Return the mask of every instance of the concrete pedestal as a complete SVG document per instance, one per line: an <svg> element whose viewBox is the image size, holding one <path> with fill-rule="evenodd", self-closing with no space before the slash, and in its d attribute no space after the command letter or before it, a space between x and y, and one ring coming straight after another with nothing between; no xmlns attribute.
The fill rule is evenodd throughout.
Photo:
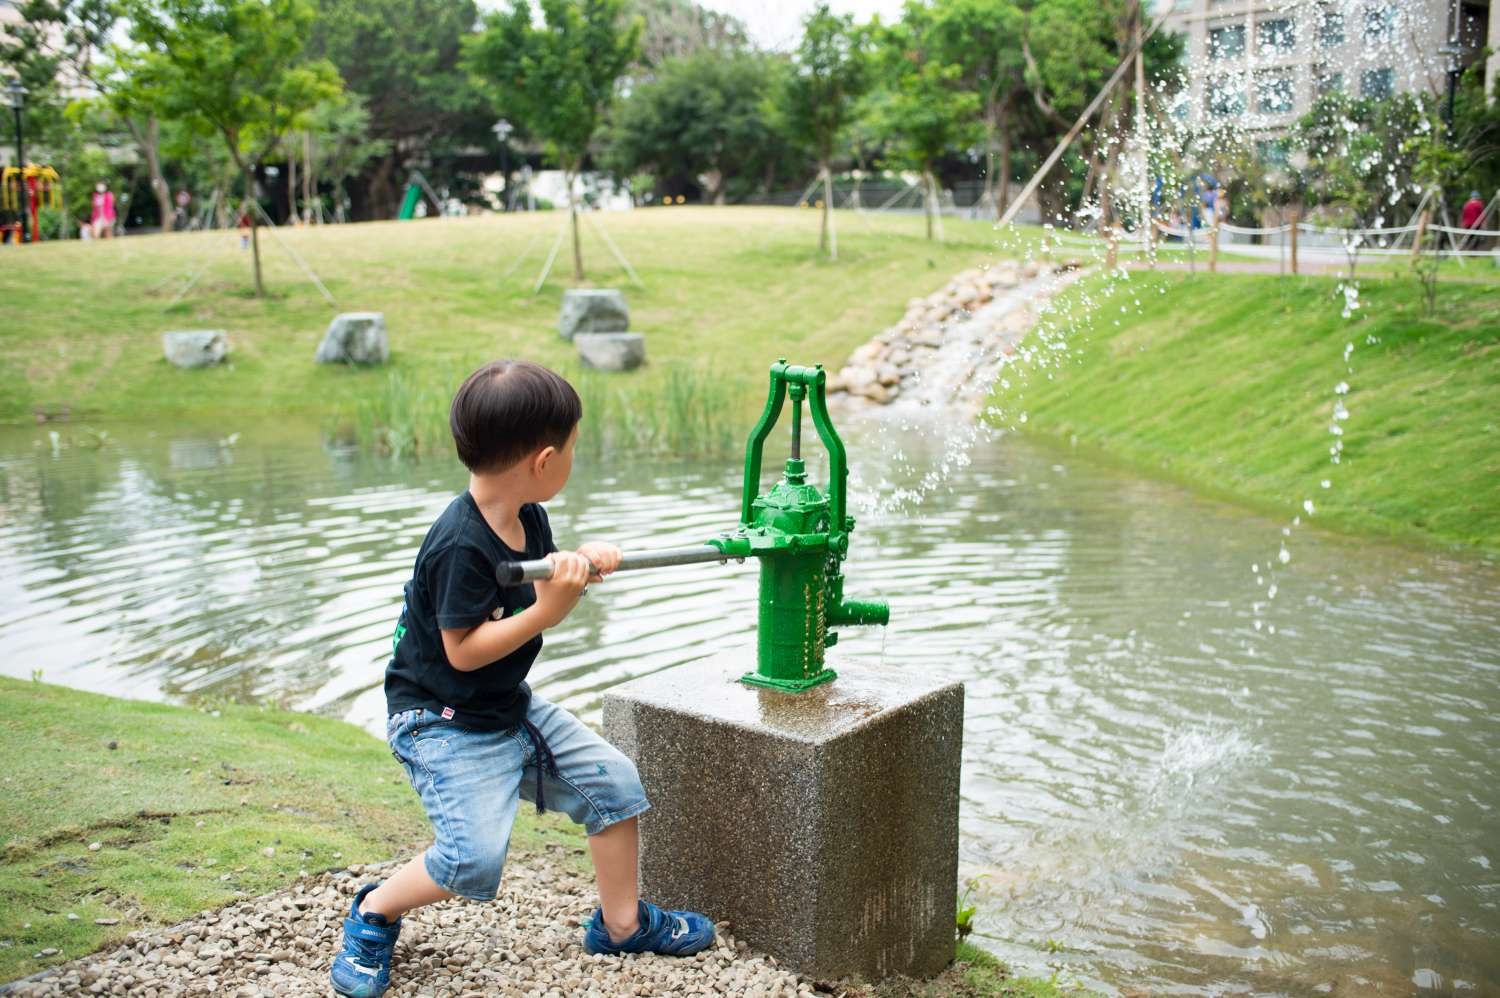
<svg viewBox="0 0 1500 998"><path fill-rule="evenodd" d="M662 905L700 909L716 920L733 922L734 935L806 975L829 980L855 974L874 980L897 974L924 977L940 972L953 959L957 881L958 811L964 692L961 684L935 681L894 666L874 668L839 662L837 681L795 696L736 682L755 663L745 657L729 657L675 668L615 687L604 697L605 736L636 762L653 806L642 818L642 895Z"/></svg>

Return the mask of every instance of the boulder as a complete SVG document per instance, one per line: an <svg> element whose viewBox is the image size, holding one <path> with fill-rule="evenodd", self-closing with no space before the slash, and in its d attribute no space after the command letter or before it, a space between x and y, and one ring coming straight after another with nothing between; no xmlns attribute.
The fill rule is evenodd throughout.
<svg viewBox="0 0 1500 998"><path fill-rule="evenodd" d="M227 333L223 330L166 331L162 336L163 351L166 359L179 368L194 368L212 366L221 363L228 353Z"/></svg>
<svg viewBox="0 0 1500 998"><path fill-rule="evenodd" d="M389 353L387 329L382 312L352 312L338 314L330 324L324 338L317 349L314 360L318 363L378 364L387 361Z"/></svg>
<svg viewBox="0 0 1500 998"><path fill-rule="evenodd" d="M647 357L643 334L624 332L579 332L573 338L581 360L585 367L608 371L619 372L632 370L642 365Z"/></svg>
<svg viewBox="0 0 1500 998"><path fill-rule="evenodd" d="M623 294L616 289L571 289L564 292L559 318L559 332L564 339L571 340L579 333L623 333L629 329L629 313Z"/></svg>

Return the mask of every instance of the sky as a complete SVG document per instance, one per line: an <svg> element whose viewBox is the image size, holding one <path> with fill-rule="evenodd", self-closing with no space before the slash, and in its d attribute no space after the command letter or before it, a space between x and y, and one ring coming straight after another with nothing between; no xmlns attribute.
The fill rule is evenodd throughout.
<svg viewBox="0 0 1500 998"><path fill-rule="evenodd" d="M698 0L701 6L734 16L744 22L753 41L763 47L776 50L787 50L795 44L800 32L800 22L815 5L816 0ZM902 6L902 0L830 0L830 6L836 14L855 14L856 20L864 21L879 13L885 21L895 20Z"/></svg>

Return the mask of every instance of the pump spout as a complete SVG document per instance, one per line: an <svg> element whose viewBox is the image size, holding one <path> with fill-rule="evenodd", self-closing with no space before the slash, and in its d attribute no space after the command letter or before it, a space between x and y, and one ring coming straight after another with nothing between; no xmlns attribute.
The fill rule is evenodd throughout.
<svg viewBox="0 0 1500 998"><path fill-rule="evenodd" d="M846 600L828 609L826 620L829 627L872 625L889 625L889 604L882 600Z"/></svg>

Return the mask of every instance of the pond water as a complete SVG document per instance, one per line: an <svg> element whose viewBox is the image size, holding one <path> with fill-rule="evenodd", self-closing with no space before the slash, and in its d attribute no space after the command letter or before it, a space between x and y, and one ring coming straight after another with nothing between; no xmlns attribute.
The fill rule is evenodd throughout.
<svg viewBox="0 0 1500 998"><path fill-rule="evenodd" d="M850 432L851 451L860 517L848 593L891 600L890 628L847 631L833 655L965 680L968 692L962 814L962 873L976 882L978 942L1025 969L1127 993L1386 994L1500 992L1500 568L1492 562L1297 532L1269 608L1248 567L1279 546L1281 524L1010 435L978 444L925 500L897 513L881 501L943 459L936 435L883 429ZM220 440L230 430L115 431L97 448L50 442L46 427L0 431L0 636L4 672L115 694L187 702L208 696L270 702L347 717L375 732L383 712L380 684L404 581L427 525L465 480L448 464L403 465L324 449L317 427L291 426ZM532 680L551 697L596 720L602 691L621 680L753 643L755 576L752 565L623 575L596 589L549 642ZM630 549L696 542L734 524L740 463L580 461L572 485L550 508L560 539L608 538Z"/></svg>

